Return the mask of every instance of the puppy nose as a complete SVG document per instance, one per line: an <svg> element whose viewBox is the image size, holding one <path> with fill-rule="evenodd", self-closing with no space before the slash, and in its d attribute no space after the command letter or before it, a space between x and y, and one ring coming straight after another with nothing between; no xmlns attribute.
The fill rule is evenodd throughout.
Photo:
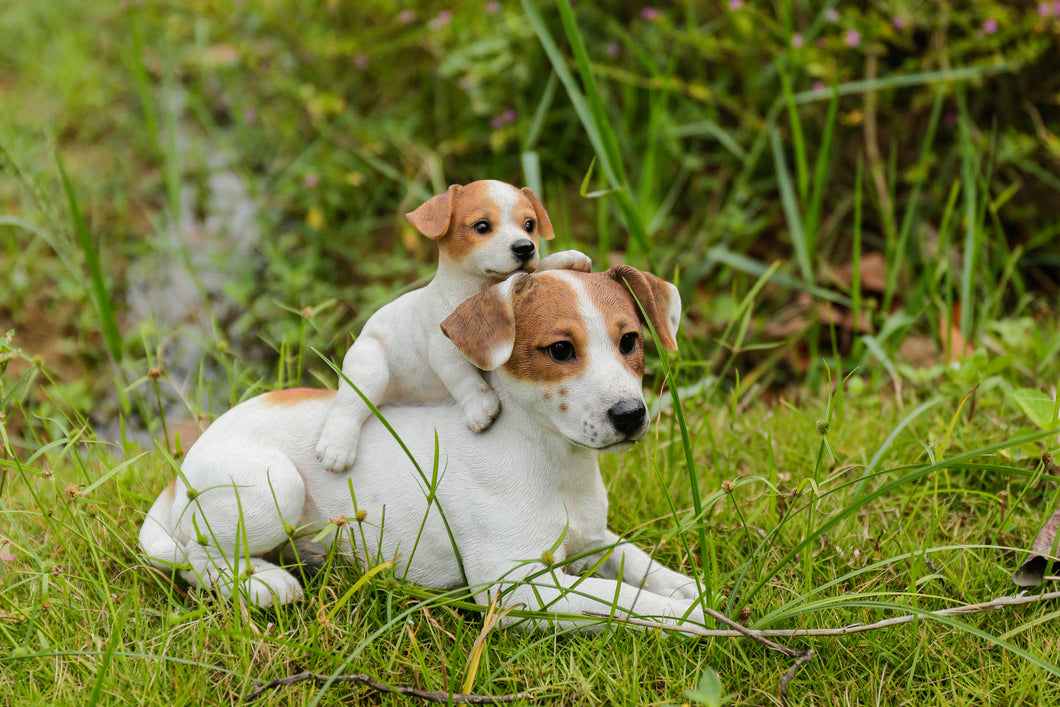
<svg viewBox="0 0 1060 707"><path fill-rule="evenodd" d="M646 408L643 402L639 400L627 399L617 403L608 410L608 415L615 429L623 434L628 436L639 430L646 418Z"/></svg>
<svg viewBox="0 0 1060 707"><path fill-rule="evenodd" d="M524 264L530 261L534 256L536 248L533 242L528 239L522 239L515 242L511 247L514 254L519 261Z"/></svg>

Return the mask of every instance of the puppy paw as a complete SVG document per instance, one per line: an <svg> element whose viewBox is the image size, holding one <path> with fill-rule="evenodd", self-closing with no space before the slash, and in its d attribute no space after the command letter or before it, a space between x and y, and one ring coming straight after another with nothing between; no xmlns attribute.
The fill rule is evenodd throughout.
<svg viewBox="0 0 1060 707"><path fill-rule="evenodd" d="M463 405L465 423L471 432L481 432L489 428L500 412L500 402L498 397L491 389Z"/></svg>
<svg viewBox="0 0 1060 707"><path fill-rule="evenodd" d="M356 459L356 455L359 438L359 430L350 430L348 426L344 429L330 429L326 426L315 449L316 456L326 470L335 473L343 473L352 468Z"/></svg>
<svg viewBox="0 0 1060 707"><path fill-rule="evenodd" d="M540 260L536 271L564 269L585 272L590 272L592 266L591 259L583 253L577 250L566 250L553 253Z"/></svg>
<svg viewBox="0 0 1060 707"><path fill-rule="evenodd" d="M694 579L664 567L656 567L649 572L644 584L644 588L656 594L677 599L694 600L698 598L697 586Z"/></svg>

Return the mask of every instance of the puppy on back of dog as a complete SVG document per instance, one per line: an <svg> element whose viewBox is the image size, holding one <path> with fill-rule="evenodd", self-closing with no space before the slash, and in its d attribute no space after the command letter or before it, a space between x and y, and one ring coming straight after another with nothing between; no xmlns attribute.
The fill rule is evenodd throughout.
<svg viewBox="0 0 1060 707"><path fill-rule="evenodd" d="M344 358L338 391L316 447L316 455L326 469L340 473L349 470L355 461L361 426L372 412L348 381L376 406L399 403L434 403L452 396L462 407L467 428L477 433L489 427L500 411L500 402L494 391L440 330L439 325L461 302L518 272L553 269L590 270L590 259L578 251L559 251L539 261L538 238L553 239L553 229L546 210L532 190L488 179L463 185L454 185L406 215L410 223L422 234L438 243L439 259L436 277L425 287L409 293L384 306L370 318Z"/></svg>
<svg viewBox="0 0 1060 707"><path fill-rule="evenodd" d="M598 273L559 271L516 275L463 302L442 324L461 354L483 369L503 402L504 412L485 435L467 431L461 408L450 399L430 406L392 405L383 410L402 446L377 419L366 420L357 462L348 476L327 473L312 452L335 391L302 389L276 391L245 401L218 418L189 450L174 481L158 497L141 526L140 545L149 562L161 568L176 568L187 582L265 606L301 598L301 582L272 558L294 548L299 559L322 557L335 548L356 557L365 569L393 561L395 576L435 589L470 586L478 603L488 605L499 590L502 605L575 616L587 611L658 616L666 620L703 622L695 580L655 562L649 554L607 529L608 494L599 470L598 454L625 451L647 435L651 421L643 396L644 348L643 321L651 323L663 348L675 350L682 305L675 286L626 265ZM526 626L544 626L554 617L542 616ZM437 459L439 476L430 478L431 459Z"/></svg>

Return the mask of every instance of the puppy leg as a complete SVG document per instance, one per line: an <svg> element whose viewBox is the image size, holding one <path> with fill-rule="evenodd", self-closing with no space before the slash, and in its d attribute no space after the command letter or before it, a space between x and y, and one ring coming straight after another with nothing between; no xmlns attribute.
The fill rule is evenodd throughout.
<svg viewBox="0 0 1060 707"><path fill-rule="evenodd" d="M209 448L185 461L177 490L184 503L174 507L172 527L179 528L178 537L184 538L181 551L188 565L180 575L192 585L207 588L216 587L223 596L237 596L259 607L296 600L303 594L298 580L285 570L263 559L263 555L291 541L292 524L298 523L305 503L305 484L290 458L279 450L237 443Z"/></svg>
<svg viewBox="0 0 1060 707"><path fill-rule="evenodd" d="M490 385L483 379L481 374L440 330L436 335L432 334L429 343L429 361L432 368L453 397L462 406L466 426L473 432L481 432L488 428L500 412L500 401Z"/></svg>
<svg viewBox="0 0 1060 707"><path fill-rule="evenodd" d="M695 599L698 595L696 583L694 579L670 569L655 560L636 545L624 541L618 536L608 531L605 537L601 539L599 546L615 546L615 550L599 569L601 576L619 579L630 585L636 586L657 595L682 599Z"/></svg>
<svg viewBox="0 0 1060 707"><path fill-rule="evenodd" d="M591 271L591 259L583 253L577 250L566 250L553 253L541 259L536 269L537 272L560 269L573 270L587 273Z"/></svg>
<svg viewBox="0 0 1060 707"><path fill-rule="evenodd" d="M377 405L382 404L390 379L390 373L386 353L379 341L371 336L361 336L351 347L344 358L341 380L331 409L325 420L315 451L316 456L325 468L336 473L343 473L351 469L355 461L361 428L372 412L358 393L347 383L347 379L356 385L367 398Z"/></svg>

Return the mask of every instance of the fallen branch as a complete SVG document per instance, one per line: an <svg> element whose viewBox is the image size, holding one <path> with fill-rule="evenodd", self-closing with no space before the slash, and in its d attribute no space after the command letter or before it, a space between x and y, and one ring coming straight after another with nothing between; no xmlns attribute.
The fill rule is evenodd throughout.
<svg viewBox="0 0 1060 707"><path fill-rule="evenodd" d="M1007 607L1048 601L1060 598L1060 591L1034 595L1023 594L998 597L990 601L929 612L918 611L868 624L857 623L838 628L774 629L751 629L741 626L739 630L709 629L692 625L674 625L627 617L615 616L594 612L586 612L591 616L610 619L635 625L685 633L702 637L725 638L750 637L755 638L833 637L881 629L926 618L954 616L981 613ZM715 618L723 615L708 609L706 613ZM724 617L724 623L732 625L731 619Z"/></svg>
<svg viewBox="0 0 1060 707"><path fill-rule="evenodd" d="M584 612L589 616L604 618L628 624L704 637L719 638L749 638L796 660L781 679L780 688L782 704L787 702L789 682L793 679L798 668L812 660L815 654L813 650L797 651L770 640L771 638L826 637L842 636L885 628L926 618L954 616L981 613L1006 607L1047 601L1060 598L1060 591L1035 595L1016 595L1002 596L984 603L954 607L931 612L918 611L869 624L852 624L838 628L806 629L751 629L708 607L702 607L705 614L732 628L729 629L709 629L694 625L677 625L595 612Z"/></svg>
<svg viewBox="0 0 1060 707"><path fill-rule="evenodd" d="M423 700L427 702L447 704L496 704L531 699L535 694L530 691L494 696L473 694L452 693L437 691L428 691L405 686L391 686L374 679L365 674L339 675L329 675L314 673L307 670L286 677L276 679L264 684L259 684L256 689L244 696L243 702L248 703L255 700L268 690L311 680L321 683L350 683L361 684L381 693L392 693Z"/></svg>

